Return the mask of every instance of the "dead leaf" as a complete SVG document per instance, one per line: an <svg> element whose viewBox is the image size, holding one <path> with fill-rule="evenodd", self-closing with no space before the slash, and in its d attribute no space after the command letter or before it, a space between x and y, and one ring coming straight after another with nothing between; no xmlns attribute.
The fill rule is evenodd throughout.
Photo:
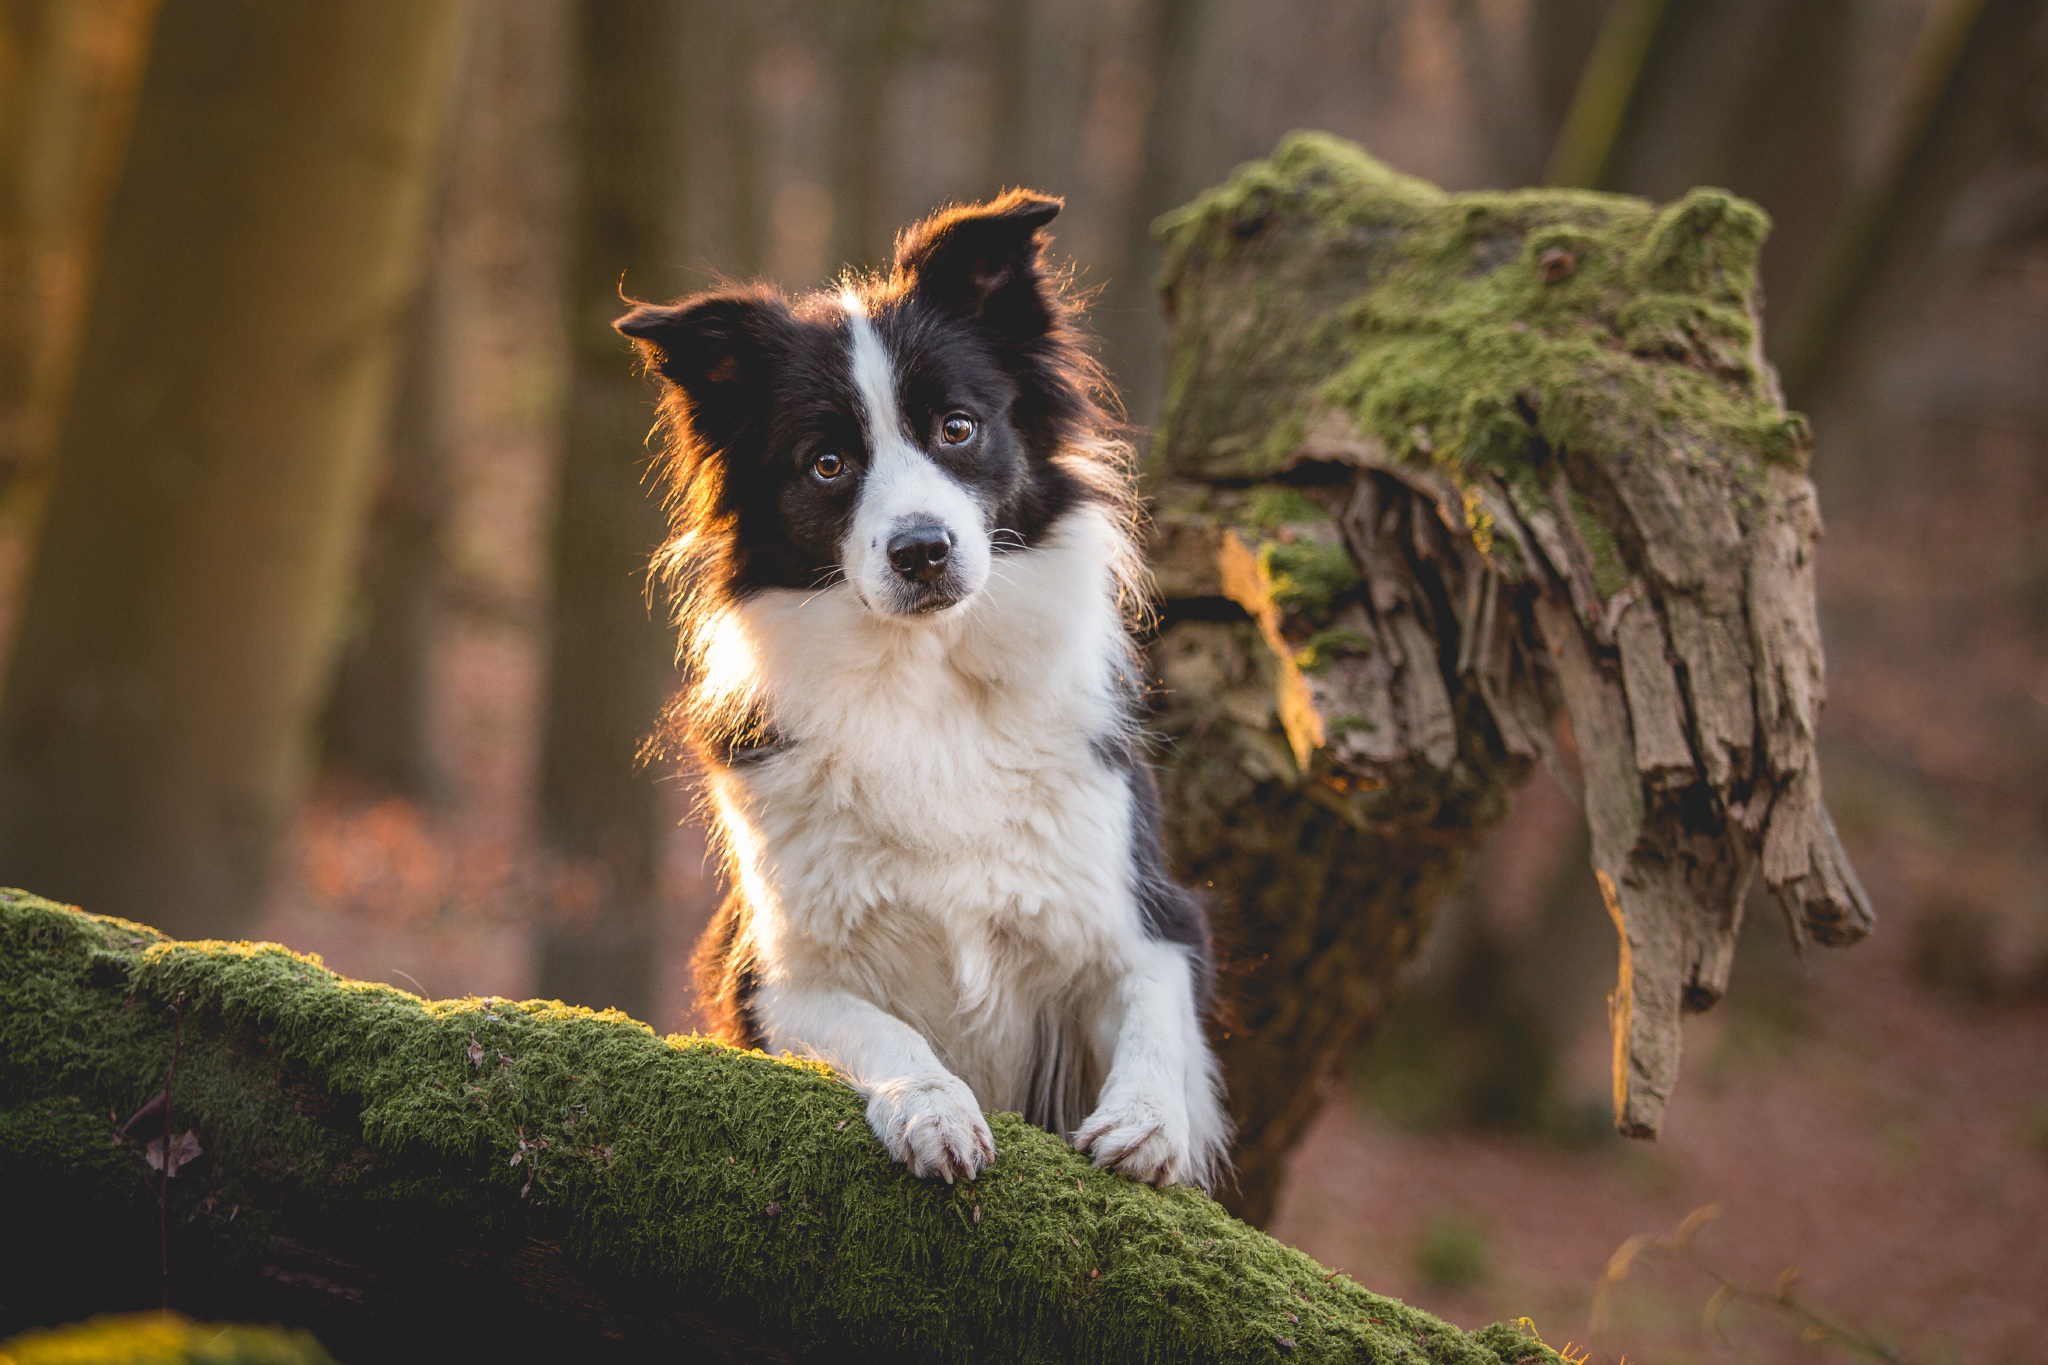
<svg viewBox="0 0 2048 1365"><path fill-rule="evenodd" d="M982 1212L980 1205L975 1205L973 1208L973 1221L978 1224L981 1220Z"/></svg>
<svg viewBox="0 0 2048 1365"><path fill-rule="evenodd" d="M524 1151L514 1153L509 1161L509 1165L513 1167L519 1166L524 1160Z"/></svg>
<svg viewBox="0 0 2048 1365"><path fill-rule="evenodd" d="M169 1177L176 1177L181 1169L202 1155L203 1151L194 1131L189 1129L170 1140L168 1170L166 1170L165 1141L162 1136L152 1139L145 1150L145 1157L151 1169L164 1172Z"/></svg>
<svg viewBox="0 0 2048 1365"><path fill-rule="evenodd" d="M467 1054L469 1061L473 1068L480 1068L484 1058L484 1050L472 1034L467 1049Z"/></svg>

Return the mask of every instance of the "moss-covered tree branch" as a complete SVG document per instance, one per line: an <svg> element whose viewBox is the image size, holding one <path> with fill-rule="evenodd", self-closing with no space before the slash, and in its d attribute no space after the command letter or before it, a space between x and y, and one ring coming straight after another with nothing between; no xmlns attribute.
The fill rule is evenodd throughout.
<svg viewBox="0 0 2048 1365"><path fill-rule="evenodd" d="M92 916L18 893L0 893L0 1227L0 1331L158 1301L158 1178L145 1159L160 1113L123 1128L163 1088L174 1036L169 1006L184 1000L170 1125L201 1149L167 1184L172 1304L188 1313L312 1326L340 1359L480 1358L494 1347L571 1359L643 1358L652 1345L688 1344L693 1358L1092 1361L1420 1360L1486 1365L1558 1358L1510 1325L1470 1334L1363 1289L1240 1223L1192 1189L1157 1190L1094 1169L1062 1142L1011 1115L994 1118L999 1159L974 1185L919 1182L889 1160L866 1128L858 1096L824 1069L692 1038L660 1039L629 1019L539 1002L427 1000L347 979L275 945L170 942L138 924Z"/></svg>
<svg viewBox="0 0 2048 1365"><path fill-rule="evenodd" d="M1813 738L1823 685L1811 566L1819 531L1803 419L1786 412L1760 348L1754 279L1764 215L1728 194L1699 190L1665 209L1625 197L1566 191L1447 195L1329 137L1302 133L1163 223L1170 388L1150 464L1165 622L1153 660L1166 689L1171 823L1184 866L1217 884L1240 961L1239 1013L1221 1042L1241 1143L1239 1207L1256 1222L1269 1212L1281 1161L1317 1107L1316 1094L1384 1009L1441 894L1534 760L1557 762L1552 735L1568 719L1599 880L1623 942L1614 1014L1617 1122L1627 1134L1653 1136L1677 1075L1680 1013L1708 1008L1724 991L1745 895L1759 870L1799 939L1840 946L1867 933L1871 913L1823 807ZM1218 623L1217 603L1236 603L1247 623Z"/></svg>

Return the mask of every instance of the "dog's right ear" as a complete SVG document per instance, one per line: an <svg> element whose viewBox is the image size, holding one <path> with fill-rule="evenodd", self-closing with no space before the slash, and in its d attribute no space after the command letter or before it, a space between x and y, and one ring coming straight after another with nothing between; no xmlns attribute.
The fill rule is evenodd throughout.
<svg viewBox="0 0 2048 1365"><path fill-rule="evenodd" d="M613 324L619 332L632 339L648 367L688 395L691 421L702 437L722 447L750 413L760 410L762 395L783 354L779 334L792 318L785 302L770 289L746 289L699 295L668 305L640 304Z"/></svg>

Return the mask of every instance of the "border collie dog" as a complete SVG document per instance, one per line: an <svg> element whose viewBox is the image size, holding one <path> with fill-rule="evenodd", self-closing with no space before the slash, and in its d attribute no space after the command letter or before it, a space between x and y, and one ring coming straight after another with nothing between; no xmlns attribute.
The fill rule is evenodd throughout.
<svg viewBox="0 0 2048 1365"><path fill-rule="evenodd" d="M667 725L701 760L732 889L698 951L700 983L727 1040L826 1060L865 1095L867 1121L888 1152L920 1177L972 1178L996 1153L984 1110L1016 1110L1111 1167L1144 1181L1211 1186L1224 1164L1229 1128L1203 1027L1212 971L1201 905L1166 875L1156 783L1141 753L1132 618L1143 597L1129 456L1096 401L1099 375L1077 342L1076 306L1039 258L1060 201L1016 190L989 204L949 209L903 232L889 273L795 300L758 285L635 308L616 324L662 378L673 535L657 560L675 591L687 682Z"/></svg>

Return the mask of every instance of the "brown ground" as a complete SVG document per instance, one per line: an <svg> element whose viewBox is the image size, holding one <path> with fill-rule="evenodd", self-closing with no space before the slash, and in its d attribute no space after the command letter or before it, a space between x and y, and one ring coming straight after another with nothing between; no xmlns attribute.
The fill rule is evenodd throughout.
<svg viewBox="0 0 2048 1365"><path fill-rule="evenodd" d="M1527 1313L1550 1341L1593 1345L1599 1360L1803 1359L1832 1352L1797 1341L1798 1326L1774 1309L1733 1309L1725 1320L1740 1352L1715 1347L1698 1324L1714 1282L1670 1255L1639 1264L1615 1293L1614 1330L1602 1341L1588 1337L1593 1292L1611 1255L1633 1234L1669 1232L1692 1210L1714 1203L1721 1213L1695 1243L1737 1280L1770 1291L1786 1267L1798 1267L1800 1296L1918 1361L2048 1362L2048 1004L1986 1009L1937 999L1912 978L1905 934L1884 933L1851 953L1814 953L1797 996L1803 1023L1794 1031L1742 1009L1740 977L1724 1010L1689 1025L1687 1067L1659 1143L1641 1146L1616 1138L1575 1153L1524 1136L1398 1132L1348 1093L1331 1105L1301 1150L1273 1232L1364 1283L1468 1325ZM1571 1067L1582 1084L1604 1077L1606 1040L1596 1031L1583 1038ZM1461 1227L1473 1251L1426 1275L1427 1245L1457 1244Z"/></svg>

